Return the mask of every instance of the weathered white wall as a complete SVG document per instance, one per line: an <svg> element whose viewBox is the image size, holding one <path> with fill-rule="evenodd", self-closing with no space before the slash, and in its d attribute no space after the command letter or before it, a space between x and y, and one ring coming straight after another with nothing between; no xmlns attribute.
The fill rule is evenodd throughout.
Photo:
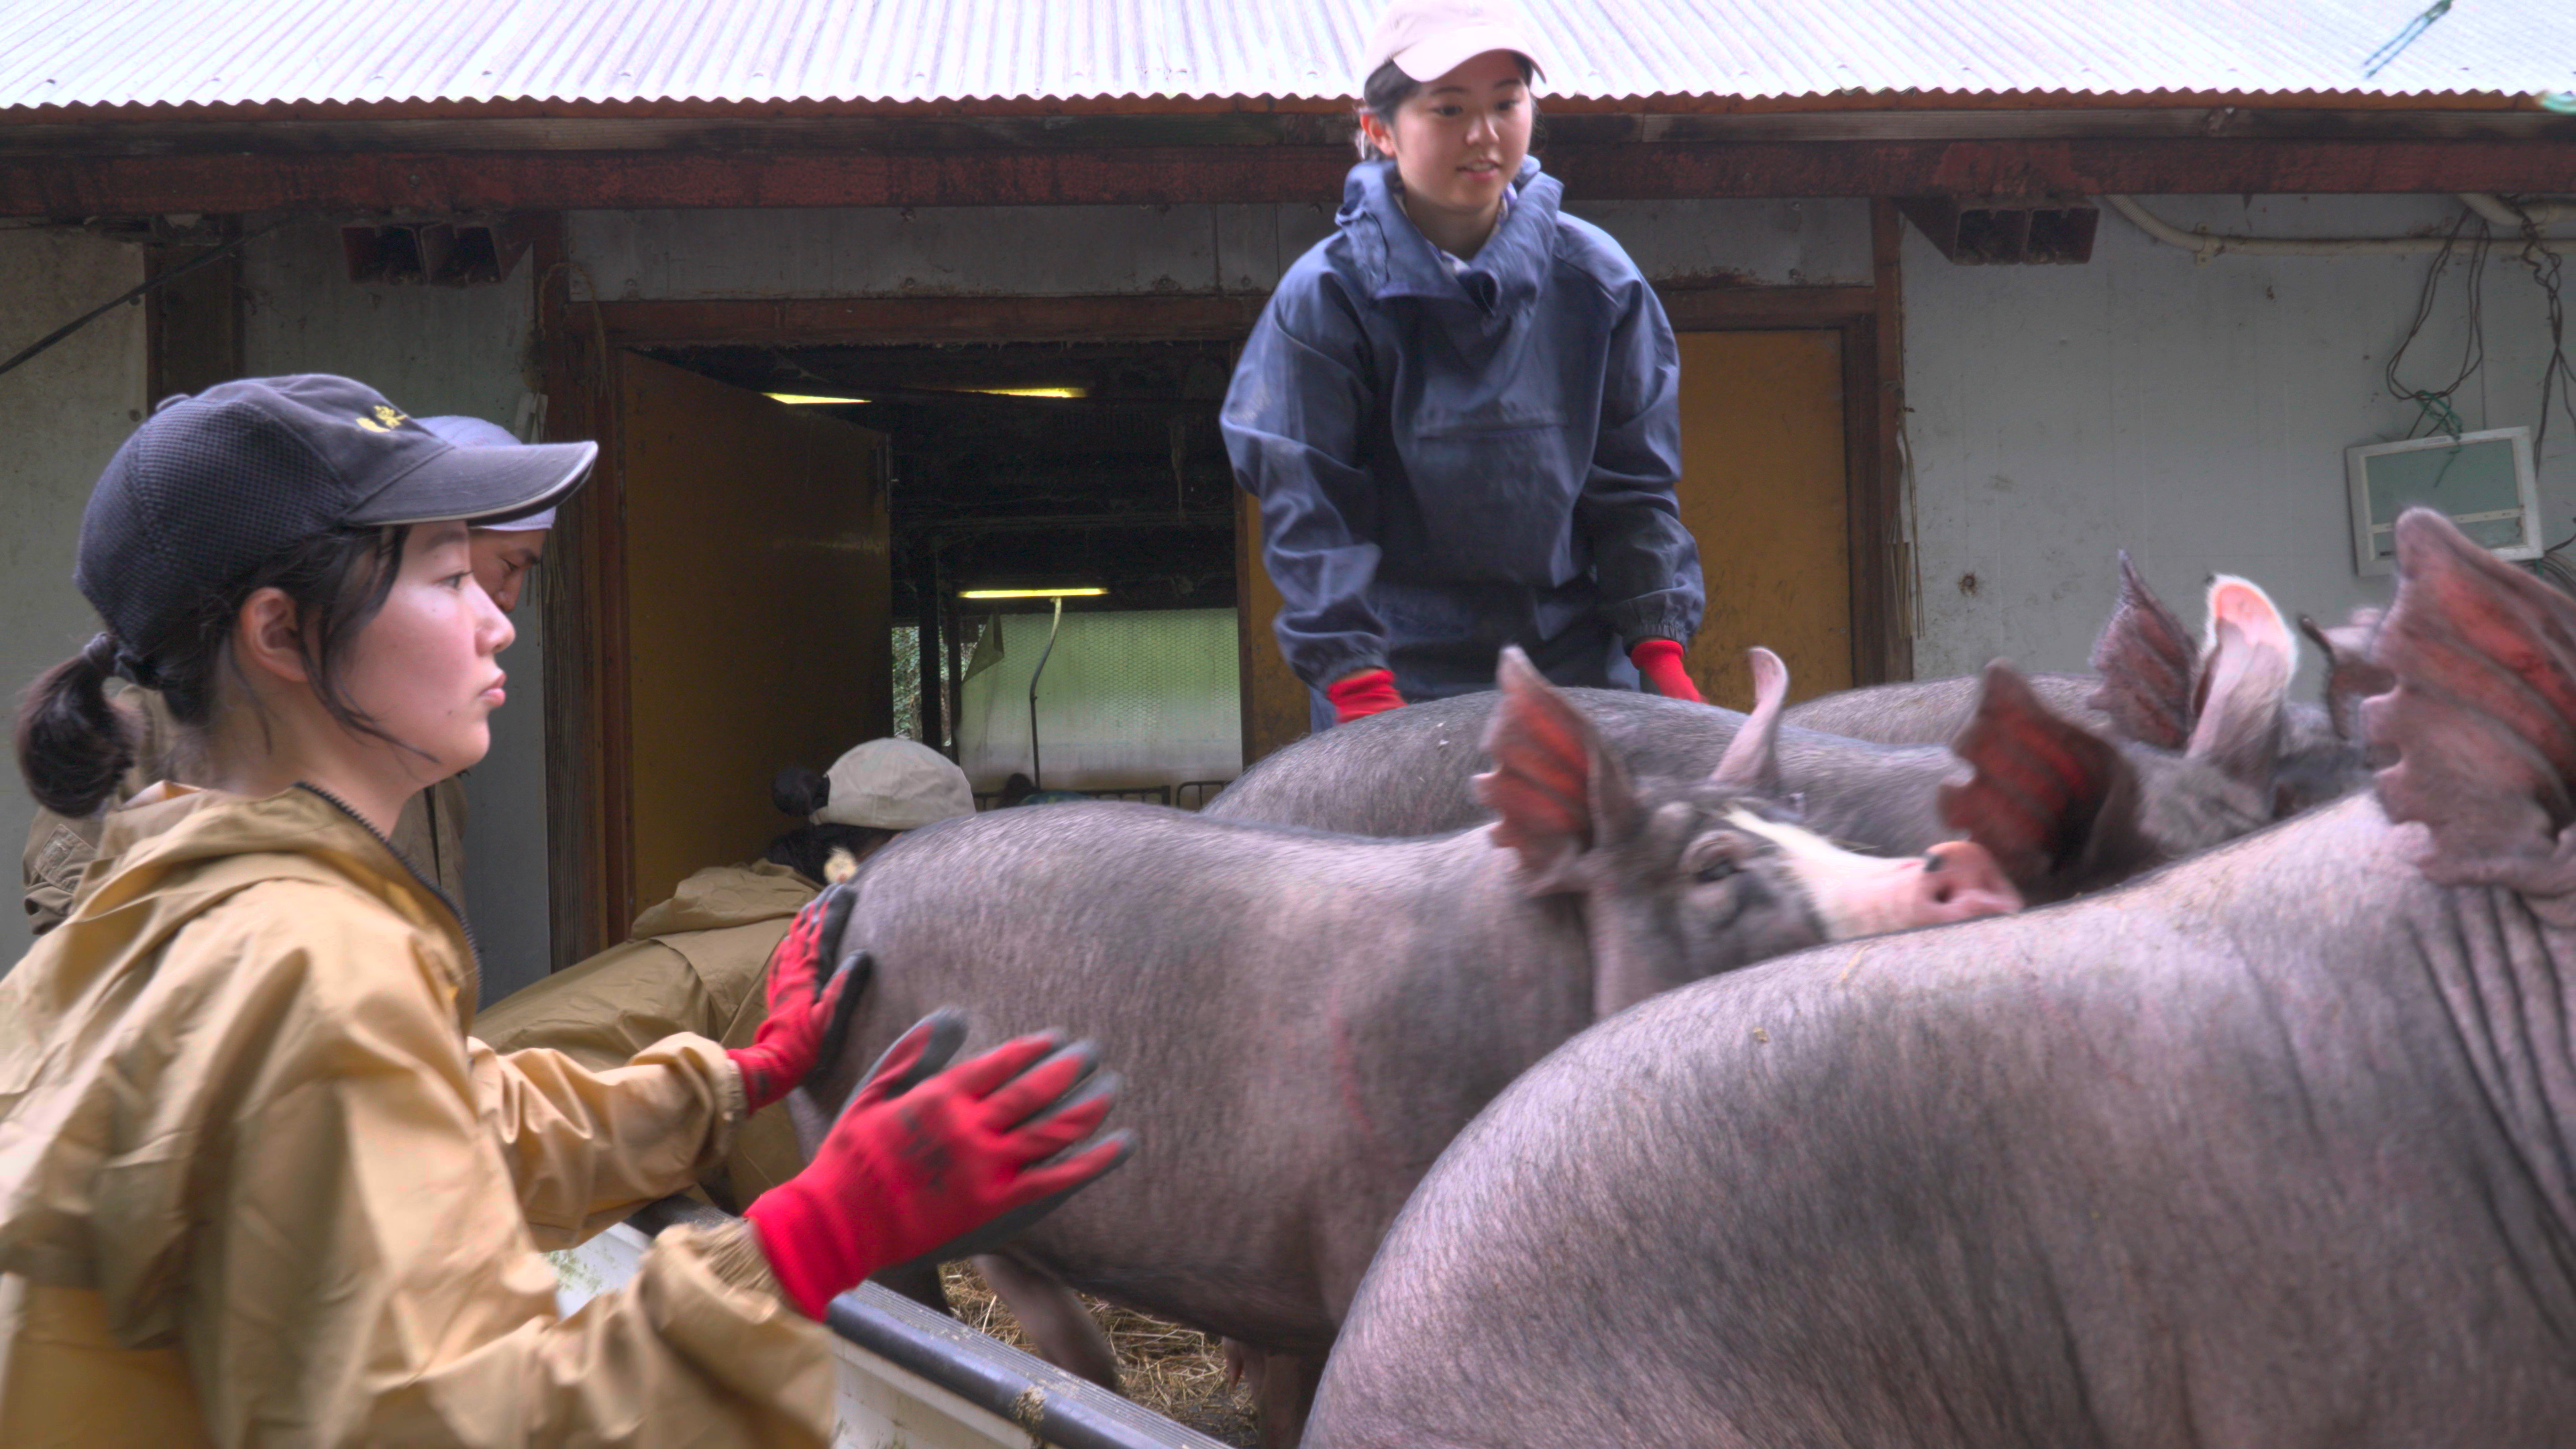
<svg viewBox="0 0 2576 1449"><path fill-rule="evenodd" d="M2417 408L2387 395L2382 368L2404 334L2431 257L2220 257L2203 266L2106 212L2093 261L2080 267L1958 267L1944 260L1909 226L1903 255L1909 432L1916 472L1923 606L1915 652L1920 676L1967 673L2000 656L2037 669L2082 668L2116 588L2116 549L2129 548L2154 586L2196 629L2207 575L2237 572L2264 585L2285 610L2333 620L2355 605L2386 602L2390 581L2353 570L2344 448L2403 436ZM2468 428L2536 424L2546 346L2541 294L2505 247L2496 249L2485 274L2486 370L2456 401ZM2164 198L2147 204L2184 229L2303 236L2402 235L2457 216L2446 198ZM2467 327L2456 269L2402 374L2412 386L2441 386L2457 368ZM2576 431L2561 414L2542 458L2542 505L2552 542L2576 530Z"/></svg>
<svg viewBox="0 0 2576 1449"><path fill-rule="evenodd" d="M138 421L145 391L144 315L138 306L112 312L0 379L0 433L11 441L0 453L0 626L0 685L11 702L36 674L69 656L100 627L97 616L71 583L81 513L100 470ZM73 230L0 228L0 356L11 353L143 280L140 249ZM0 772L0 840L13 854L26 840L34 808L13 762ZM0 973L15 963L32 942L25 917L14 903L0 914Z"/></svg>
<svg viewBox="0 0 2576 1449"><path fill-rule="evenodd" d="M779 296L938 295L1075 295L1268 290L1301 253L1332 230L1333 205L1317 204L596 212L570 214L567 245L604 297L656 299ZM1567 209L1614 232L1649 276L1661 280L1718 277L1777 284L1867 281L1870 269L1867 204L1853 201L1711 201L1587 204L1577 200Z"/></svg>
<svg viewBox="0 0 2576 1449"><path fill-rule="evenodd" d="M250 375L330 371L365 381L415 416L470 414L510 426L526 389L522 366L532 319L532 268L525 260L503 284L456 288L348 283L335 224L316 220L254 243L245 250L245 366ZM488 1002L545 974L550 961L543 741L543 656L533 592L514 616L519 638L501 660L510 677L510 703L494 717L492 753L467 776L466 914L473 921L484 958L483 999Z"/></svg>

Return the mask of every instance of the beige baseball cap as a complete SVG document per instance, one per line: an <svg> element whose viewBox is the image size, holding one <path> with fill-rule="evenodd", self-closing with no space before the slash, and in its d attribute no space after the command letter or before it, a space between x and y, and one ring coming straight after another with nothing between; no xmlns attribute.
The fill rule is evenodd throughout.
<svg viewBox="0 0 2576 1449"><path fill-rule="evenodd" d="M1544 64L1528 26L1514 7L1502 0L1396 0L1383 12L1372 35L1360 74L1363 81L1390 61L1415 82L1431 82L1475 56L1493 50L1513 51L1528 60L1535 74L1544 77Z"/></svg>
<svg viewBox="0 0 2576 1449"><path fill-rule="evenodd" d="M810 816L811 822L894 830L911 829L945 819L974 814L971 785L959 767L928 746L903 738L885 738L865 742L845 752L826 773L828 788L824 805Z"/></svg>

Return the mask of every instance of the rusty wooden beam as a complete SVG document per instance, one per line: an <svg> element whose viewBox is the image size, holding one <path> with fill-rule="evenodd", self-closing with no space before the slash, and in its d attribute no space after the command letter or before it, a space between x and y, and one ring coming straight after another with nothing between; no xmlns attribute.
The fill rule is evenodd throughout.
<svg viewBox="0 0 2576 1449"><path fill-rule="evenodd" d="M600 153L530 152L0 157L0 215L69 217L194 212L426 210L448 212L606 208L1239 203L1307 201L1338 196L1349 154L1338 147L1275 145L1069 151ZM1965 194L2555 192L2576 190L2576 140L2080 139L2049 141L1666 142L1552 146L1546 162L1580 198L1880 196L1952 191Z"/></svg>
<svg viewBox="0 0 2576 1449"><path fill-rule="evenodd" d="M740 343L767 345L909 345L969 342L1230 340L1247 336L1266 298L1261 296L1187 294L1101 297L954 297L727 299L684 301L607 301L596 310L612 345L630 347Z"/></svg>

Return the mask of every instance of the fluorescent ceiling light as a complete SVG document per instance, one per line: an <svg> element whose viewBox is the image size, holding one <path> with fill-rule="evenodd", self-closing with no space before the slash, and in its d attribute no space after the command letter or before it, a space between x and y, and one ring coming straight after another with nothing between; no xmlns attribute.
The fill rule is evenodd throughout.
<svg viewBox="0 0 2576 1449"><path fill-rule="evenodd" d="M765 395L771 400L790 405L864 404L870 400L864 397L823 396L772 392Z"/></svg>
<svg viewBox="0 0 2576 1449"><path fill-rule="evenodd" d="M1108 592L1104 587L1092 587L976 589L961 591L957 597L972 600L1030 599L1103 596Z"/></svg>
<svg viewBox="0 0 2576 1449"><path fill-rule="evenodd" d="M1087 397L1088 388L1076 386L1054 387L961 387L948 390L996 396L1077 399Z"/></svg>

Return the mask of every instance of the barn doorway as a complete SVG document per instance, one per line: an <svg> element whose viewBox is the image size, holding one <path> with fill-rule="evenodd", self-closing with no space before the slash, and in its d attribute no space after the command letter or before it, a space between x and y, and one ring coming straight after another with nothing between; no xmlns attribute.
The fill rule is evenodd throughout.
<svg viewBox="0 0 2576 1449"><path fill-rule="evenodd" d="M902 731L954 750L987 796L1018 773L1061 785L1197 803L1183 787L1220 778L1305 733L1306 697L1271 640L1278 597L1261 568L1258 517L1232 482L1215 422L1235 352L1261 299L1210 297L607 301L577 309L548 294L549 394L561 435L601 437L603 462L562 525L562 569L548 593L547 756L558 964L620 940L641 896L637 857L660 817L706 834L648 849L656 876L692 857L732 858L751 820L721 826L683 791L647 782L644 754L707 760L709 733L654 745L633 675L662 672L719 681L728 665L699 642L700 661L650 633L664 580L709 571L678 593L721 600L726 577L766 601L737 611L779 622L762 649L828 626L852 649L832 698L776 705L814 737L789 757L821 764L836 740ZM1685 514L1708 556L1713 608L1688 657L1711 700L1743 706L1742 649L1765 642L1789 659L1798 696L1910 674L1893 418L1898 415L1894 287L1688 289L1664 295L1684 350ZM843 501L880 486L881 523L851 522L829 506L767 518L772 542L719 538L701 515L675 504L660 514L681 569L657 580L629 567L636 527L654 527L656 489L770 490L771 501L794 499L801 484L761 482L782 468L825 480ZM816 520L843 539L837 573L764 566ZM1190 739L1226 759L1159 763L1092 745L1142 738L1148 758ZM733 734L744 756L724 766L736 785L792 746ZM1060 627L1051 598L963 598L970 591L1071 588ZM1161 689L1145 721L1101 699ZM814 464L792 463L789 438L827 435ZM780 686L745 682L724 706L738 713ZM1027 725L1030 675L1039 674L1037 729ZM694 387L712 390L684 408L665 399ZM675 468L657 483L657 448Z"/></svg>
<svg viewBox="0 0 2576 1449"><path fill-rule="evenodd" d="M792 414L883 440L887 479L884 732L921 740L956 758L985 802L1030 786L1193 806L1242 768L1233 489L1217 422L1233 352L1224 342L670 348L653 359Z"/></svg>

